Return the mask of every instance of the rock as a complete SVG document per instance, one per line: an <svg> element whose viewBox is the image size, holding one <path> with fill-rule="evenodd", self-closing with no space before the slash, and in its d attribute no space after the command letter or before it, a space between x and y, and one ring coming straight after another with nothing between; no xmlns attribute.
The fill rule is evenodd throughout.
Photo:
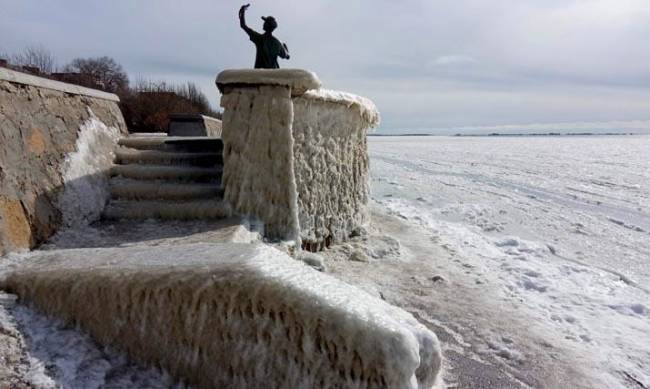
<svg viewBox="0 0 650 389"><path fill-rule="evenodd" d="M447 282L446 278L445 278L441 275L435 275L430 279L435 283L439 283Z"/></svg>
<svg viewBox="0 0 650 389"><path fill-rule="evenodd" d="M306 264L319 271L323 272L327 271L323 257L317 254L306 251L300 251L295 257L300 260Z"/></svg>
<svg viewBox="0 0 650 389"><path fill-rule="evenodd" d="M8 294L1 291L0 292L0 305L2 305L6 307L10 307L15 305L17 300L17 296L13 294Z"/></svg>
<svg viewBox="0 0 650 389"><path fill-rule="evenodd" d="M371 261L370 260L366 254L361 250L359 249L355 249L351 254L349 258L350 261L361 262L367 263Z"/></svg>

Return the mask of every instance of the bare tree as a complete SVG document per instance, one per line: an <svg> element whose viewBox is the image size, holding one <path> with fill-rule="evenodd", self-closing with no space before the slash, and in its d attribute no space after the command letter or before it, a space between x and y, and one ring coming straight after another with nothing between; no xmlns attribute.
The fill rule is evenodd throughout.
<svg viewBox="0 0 650 389"><path fill-rule="evenodd" d="M13 64L20 66L28 66L38 68L42 74L50 74L55 71L56 63L55 58L51 52L43 46L31 46L27 47L20 52L13 55L12 60Z"/></svg>
<svg viewBox="0 0 650 389"><path fill-rule="evenodd" d="M138 78L132 91L128 96L121 96L121 108L129 128L144 132L163 132L167 131L170 113L196 113L219 117L220 113L213 111L210 106L207 98L196 85L191 82L179 85L171 84L164 81L156 82L144 79Z"/></svg>
<svg viewBox="0 0 650 389"><path fill-rule="evenodd" d="M108 92L121 94L127 92L129 83L128 76L120 64L110 57L105 56L96 58L79 58L75 59L63 69L68 72L79 73L83 75L87 75L96 85L86 85L92 87L98 87Z"/></svg>

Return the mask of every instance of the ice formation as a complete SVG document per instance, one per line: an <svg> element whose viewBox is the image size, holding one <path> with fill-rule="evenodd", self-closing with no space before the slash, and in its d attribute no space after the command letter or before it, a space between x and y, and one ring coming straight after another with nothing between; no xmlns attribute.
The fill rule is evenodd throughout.
<svg viewBox="0 0 650 389"><path fill-rule="evenodd" d="M186 378L189 383L205 388L220 387L240 388L259 387L431 388L440 372L441 354L437 337L407 313L329 276L315 271L277 250L265 245L211 244L193 244L170 247L141 247L50 251L35 254L29 263L13 272L0 286L19 295L22 301L30 302L48 314L56 315L85 329L100 343L116 345L140 361L162 365L174 376Z"/></svg>
<svg viewBox="0 0 650 389"><path fill-rule="evenodd" d="M108 179L107 172L112 164L114 155L112 151L120 135L120 131L114 127L108 127L96 117L88 107L90 117L80 128L75 151L67 156L62 168L62 175L64 183L64 188L59 197L59 208L62 212L63 224L68 227L83 225L98 219L109 197Z"/></svg>
<svg viewBox="0 0 650 389"><path fill-rule="evenodd" d="M318 80L309 72L246 71L235 70L222 72L216 81L223 93L221 104L224 109L223 127L225 199L231 202L238 212L258 217L265 222L269 237L298 241L311 250L317 250L332 243L347 239L354 230L363 226L367 222L366 207L368 199L368 162L366 138L367 131L379 123L379 115L374 104L367 99L346 93L318 89L321 82L306 83L304 78Z"/></svg>
<svg viewBox="0 0 650 389"><path fill-rule="evenodd" d="M250 86L255 87L261 85L268 85L288 87L294 96L302 94L309 90L321 88L321 83L316 74L302 69L232 69L225 70L219 74L216 83L223 94L226 86Z"/></svg>
<svg viewBox="0 0 650 389"><path fill-rule="evenodd" d="M366 99L345 93L319 90L308 92L302 96L294 98L294 120L293 124L295 177L298 194L299 222L302 241L307 243L326 244L330 241L338 242L346 240L354 230L366 224L368 219L366 207L369 197L368 174L369 164L366 139L367 130L378 123L379 117L374 104Z"/></svg>
<svg viewBox="0 0 650 389"><path fill-rule="evenodd" d="M490 304L494 303L503 317L510 316L531 323L518 343L488 347L500 357L517 359L515 347L522 347L525 359L535 347L529 343L537 334L599 383L591 386L611 388L650 387L650 293L648 289L650 282L650 174L648 154L650 138L639 136L588 137L434 137L377 137L370 140L373 175L373 195L391 210L423 231L416 239L432 236L439 245L454 256L454 260L434 262L457 284L475 288ZM488 317L483 317L484 331L501 335L504 328L495 328ZM478 317L482 308L472 307L467 311ZM517 313L507 310L512 305Z"/></svg>
<svg viewBox="0 0 650 389"><path fill-rule="evenodd" d="M220 169L214 167L210 168L189 166L148 165L116 165L111 168L111 174L121 176L126 178L143 179L167 179L190 180L196 180L203 179L207 180L217 178L221 174Z"/></svg>
<svg viewBox="0 0 650 389"><path fill-rule="evenodd" d="M205 219L217 219L230 217L232 215L231 208L229 204L219 199L195 199L195 200L171 202L162 200L145 200L135 201L114 200L110 202L103 212L103 217L107 219L159 219L182 220Z"/></svg>
<svg viewBox="0 0 650 389"><path fill-rule="evenodd" d="M291 132L291 125L293 117L293 107L289 88L278 86L261 86L254 88L239 88L223 96L221 102L224 109L222 138L224 143L224 170L223 175L224 199L230 202L237 211L245 215L252 215L258 217L265 222L265 234L272 238L291 240L298 240L299 235L297 193L293 165L293 138Z"/></svg>
<svg viewBox="0 0 650 389"><path fill-rule="evenodd" d="M218 198L221 192L221 188L219 184L215 183L180 183L157 180L147 181L119 178L117 177L112 179L111 184L111 195L117 198L138 199L171 199L178 200L189 199L199 197L209 197Z"/></svg>

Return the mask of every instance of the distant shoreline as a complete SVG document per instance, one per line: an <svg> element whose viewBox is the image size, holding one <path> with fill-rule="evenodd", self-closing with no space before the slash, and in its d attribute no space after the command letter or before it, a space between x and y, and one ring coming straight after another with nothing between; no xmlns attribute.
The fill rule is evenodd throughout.
<svg viewBox="0 0 650 389"><path fill-rule="evenodd" d="M425 136L428 137L442 136L451 137L554 137L577 136L629 136L650 135L645 133L592 133L588 132L578 133L566 133L551 132L547 133L500 133L478 134L464 134L460 133L454 134L437 134L417 133L395 134L378 134L374 133L368 134L368 136L377 137L388 137L392 136L407 137Z"/></svg>

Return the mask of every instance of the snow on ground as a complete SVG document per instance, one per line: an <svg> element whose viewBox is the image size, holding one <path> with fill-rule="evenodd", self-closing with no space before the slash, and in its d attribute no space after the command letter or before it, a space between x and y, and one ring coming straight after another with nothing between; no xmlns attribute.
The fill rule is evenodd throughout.
<svg viewBox="0 0 650 389"><path fill-rule="evenodd" d="M23 305L6 303L0 303L0 341L16 343L18 347L14 347L5 354L15 363L8 363L15 374L0 375L0 387L21 388L125 388L129 387L146 388L187 388L181 383L177 383L165 372L153 367L145 367L131 361L122 353L99 346L84 332L66 325L60 321L43 315ZM9 300L11 295L0 294L0 299Z"/></svg>
<svg viewBox="0 0 650 389"><path fill-rule="evenodd" d="M650 137L484 137L478 138L424 137L383 137L370 140L373 197L388 210L417 226L458 259L436 264L457 284L490 286L483 289L485 300L515 305L518 317L536 324L543 337L574 351L572 363L583 367L605 387L650 387L650 260ZM512 350L506 343L499 341L486 345L493 349Z"/></svg>

